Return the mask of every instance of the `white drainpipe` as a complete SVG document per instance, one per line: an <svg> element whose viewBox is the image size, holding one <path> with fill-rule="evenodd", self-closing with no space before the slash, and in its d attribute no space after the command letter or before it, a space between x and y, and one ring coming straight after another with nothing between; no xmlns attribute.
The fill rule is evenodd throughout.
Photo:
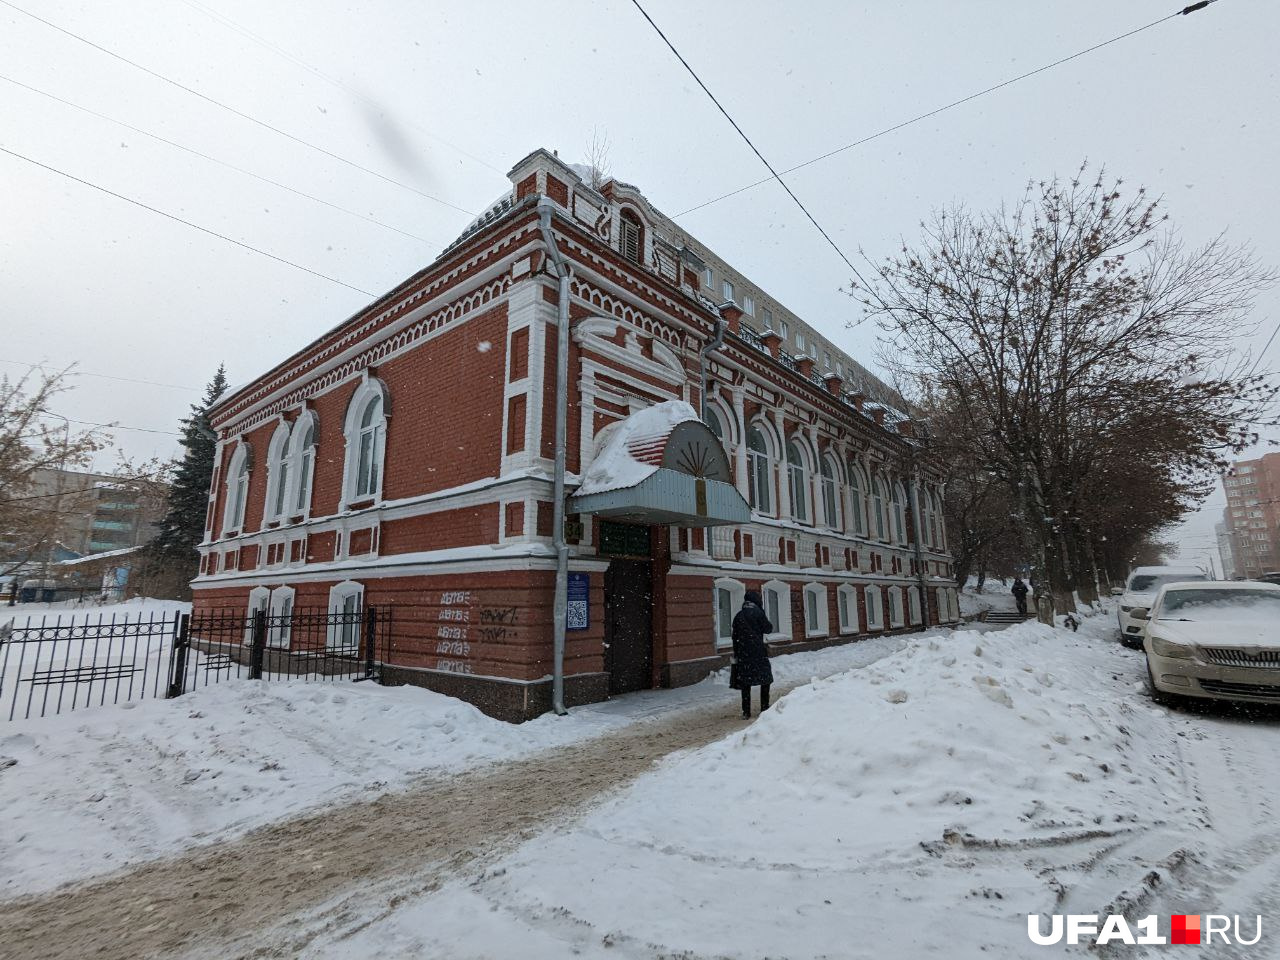
<svg viewBox="0 0 1280 960"><path fill-rule="evenodd" d="M553 711L560 716L568 714L564 704L564 663L567 610L568 545L565 540L565 492L569 335L569 307L571 268L557 248L551 229L552 203L545 196L538 201L541 233L559 280L554 478L553 483L553 544L556 555L556 573L553 611Z"/></svg>

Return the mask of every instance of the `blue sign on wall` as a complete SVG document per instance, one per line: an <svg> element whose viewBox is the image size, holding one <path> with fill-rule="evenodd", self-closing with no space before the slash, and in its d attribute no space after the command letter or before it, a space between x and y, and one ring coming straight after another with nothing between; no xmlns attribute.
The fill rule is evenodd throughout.
<svg viewBox="0 0 1280 960"><path fill-rule="evenodd" d="M567 609L566 630L586 630L589 625L589 575L585 573L569 573L567 587Z"/></svg>

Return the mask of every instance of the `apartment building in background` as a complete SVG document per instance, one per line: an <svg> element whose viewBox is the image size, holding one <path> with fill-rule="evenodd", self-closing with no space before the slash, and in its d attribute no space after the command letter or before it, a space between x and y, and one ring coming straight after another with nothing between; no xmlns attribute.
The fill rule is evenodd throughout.
<svg viewBox="0 0 1280 960"><path fill-rule="evenodd" d="M1233 560L1237 576L1248 579L1280 571L1280 453L1270 453L1258 459L1237 461L1223 478L1227 501L1225 519L1230 531Z"/></svg>

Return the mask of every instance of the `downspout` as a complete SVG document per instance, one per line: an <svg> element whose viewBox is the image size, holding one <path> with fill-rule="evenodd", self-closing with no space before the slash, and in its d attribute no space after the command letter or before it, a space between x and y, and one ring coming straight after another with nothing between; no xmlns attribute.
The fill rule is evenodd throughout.
<svg viewBox="0 0 1280 960"><path fill-rule="evenodd" d="M717 316L715 333L705 346L700 350L700 411L702 420L706 423L708 410L707 391L708 387L707 364L709 354L717 350L722 346L728 326L727 321Z"/></svg>
<svg viewBox="0 0 1280 960"><path fill-rule="evenodd" d="M552 709L557 716L568 714L564 704L564 664L567 612L568 547L565 538L565 493L569 336L569 307L571 268L558 250L551 229L552 203L545 196L538 201L541 233L559 280L556 380L555 455L553 481L553 545L556 556L556 571L553 607L553 670Z"/></svg>

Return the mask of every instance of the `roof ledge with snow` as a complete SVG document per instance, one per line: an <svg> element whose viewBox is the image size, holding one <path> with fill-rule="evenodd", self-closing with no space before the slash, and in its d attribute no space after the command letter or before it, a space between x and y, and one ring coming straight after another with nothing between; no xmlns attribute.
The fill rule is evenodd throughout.
<svg viewBox="0 0 1280 960"><path fill-rule="evenodd" d="M599 451L583 475L583 481L569 502L571 511L639 523L703 527L749 522L751 509L733 484L729 459L720 441L689 404L682 401L666 401L637 412L605 429Z"/></svg>

